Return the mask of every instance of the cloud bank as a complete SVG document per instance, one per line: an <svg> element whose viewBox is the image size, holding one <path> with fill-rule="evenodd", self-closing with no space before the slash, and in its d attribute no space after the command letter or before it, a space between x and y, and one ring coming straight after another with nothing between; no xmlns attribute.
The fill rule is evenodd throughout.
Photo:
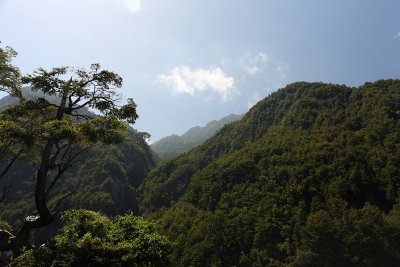
<svg viewBox="0 0 400 267"><path fill-rule="evenodd" d="M221 68L211 67L213 68L205 69L199 68L192 70L187 65L182 65L176 67L171 70L170 74L165 75L163 74L158 76L158 82L171 89L175 93L185 93L192 96L199 92L203 92L208 91L218 93L224 102L231 100L238 92L235 88L234 78L226 75Z"/></svg>

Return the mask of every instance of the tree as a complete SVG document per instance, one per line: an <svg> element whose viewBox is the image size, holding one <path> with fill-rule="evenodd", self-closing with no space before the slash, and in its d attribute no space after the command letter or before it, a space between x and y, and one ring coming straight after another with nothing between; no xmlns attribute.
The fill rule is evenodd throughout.
<svg viewBox="0 0 400 267"><path fill-rule="evenodd" d="M30 86L33 91L41 91L47 96L56 97L57 101L49 101L45 98L30 100L23 99L18 83L18 79L13 76L16 69L10 67L11 56L16 54L2 50L4 70L10 70L10 77L16 78L11 81L6 78L1 80L2 90L12 95L19 97L19 103L2 111L0 115L0 133L7 133L0 136L0 143L13 145L18 144L21 152L30 150L30 155L37 155L38 167L36 175L35 202L36 212L26 217L24 222L16 234L16 238L11 241L5 249L18 250L25 246L29 246L29 236L32 229L43 227L52 223L57 218L58 214L55 209L62 200L73 192L62 197L53 207L49 207L51 191L62 176L72 165L78 162L81 154L98 142L109 144L122 142L127 132L127 123L134 123L138 116L136 112L136 105L132 99L128 99L127 104L121 105L122 96L116 92L122 85L122 78L114 72L101 69L99 64L92 64L89 70L79 69L74 69L66 67L54 68L49 71L39 68L32 74L21 78L22 83ZM87 110L97 111L96 115ZM2 78L4 73L2 68Z"/></svg>

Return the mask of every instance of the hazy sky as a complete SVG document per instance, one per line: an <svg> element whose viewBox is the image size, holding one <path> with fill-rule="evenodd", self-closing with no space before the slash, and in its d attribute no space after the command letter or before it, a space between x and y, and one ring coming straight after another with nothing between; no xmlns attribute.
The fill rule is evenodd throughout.
<svg viewBox="0 0 400 267"><path fill-rule="evenodd" d="M231 113L240 114L245 112L255 103L277 89L295 81L320 81L358 86L365 82L385 78L400 78L400 0L394 0L0 0L0 38L2 45L12 46L19 54L14 63L25 73L29 73L38 67L50 68L64 65L86 67L93 63L99 63L105 68L117 71L124 79L123 94L127 97L133 97L137 104L140 118L134 127L152 134L152 141L173 133L181 134L194 125L203 125L211 120L220 118Z"/></svg>

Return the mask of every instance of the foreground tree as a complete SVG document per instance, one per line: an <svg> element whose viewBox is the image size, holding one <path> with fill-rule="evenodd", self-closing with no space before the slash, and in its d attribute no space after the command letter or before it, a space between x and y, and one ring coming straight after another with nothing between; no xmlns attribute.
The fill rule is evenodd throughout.
<svg viewBox="0 0 400 267"><path fill-rule="evenodd" d="M101 69L98 64L92 64L89 70L77 69L71 69L67 67L55 68L49 71L40 68L32 74L21 78L23 84L29 85L33 91L41 91L47 96L52 97L56 101L50 101L45 98L30 100L24 99L18 86L9 86L3 90L19 98L19 103L2 111L0 115L0 126L1 138L0 143L13 145L24 143L20 151L30 151L30 157L37 156L38 166L36 177L35 200L36 212L26 217L24 222L17 232L15 237L1 250L7 249L18 250L25 246L29 246L29 235L33 228L39 228L51 224L59 216L55 209L59 203L72 192L56 200L51 200L51 191L62 176L71 166L79 161L79 157L83 152L99 142L109 144L122 142L127 132L127 123L134 123L138 116L136 112L136 105L132 99L128 99L126 104L120 106L121 97L116 90L122 86L122 78L116 73ZM95 110L96 114L87 111L88 109ZM48 203L54 203L51 208Z"/></svg>

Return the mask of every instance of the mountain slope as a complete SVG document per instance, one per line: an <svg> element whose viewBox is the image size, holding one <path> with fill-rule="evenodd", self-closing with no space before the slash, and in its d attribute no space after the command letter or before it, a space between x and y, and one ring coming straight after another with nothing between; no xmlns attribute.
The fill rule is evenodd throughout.
<svg viewBox="0 0 400 267"><path fill-rule="evenodd" d="M213 135L225 125L242 118L242 115L237 115L231 114L219 120L215 120L208 123L203 127L198 126L190 129L181 136L175 135L168 136L163 138L151 145L151 147L162 160L166 160L184 152L188 151L192 148L199 145Z"/></svg>
<svg viewBox="0 0 400 267"><path fill-rule="evenodd" d="M318 119L318 123L324 120L331 121L330 114L323 113L319 114L314 109L312 101L308 95L318 99L318 106L332 109L336 117L345 117L344 108L352 91L344 86L316 83L296 83L286 87L285 90L280 90L272 94L267 98L256 105L240 120L225 126L213 137L200 146L183 155L162 164L152 171L141 186L142 196L142 207L146 212L155 211L163 207L169 207L171 201L175 201L183 195L187 188L191 176L222 155L242 148L246 143L255 141L264 135L271 126L282 124L288 124L296 116L295 127L299 127L307 123L307 119Z"/></svg>
<svg viewBox="0 0 400 267"><path fill-rule="evenodd" d="M44 97L49 101L54 103L60 100L55 96L51 96L45 95L42 93L44 92L38 91L33 92L30 87L23 87L22 89L22 93L24 97L28 99L32 99L37 98ZM18 102L18 98L8 95L0 99L0 108L1 108L7 105L13 105L17 103Z"/></svg>
<svg viewBox="0 0 400 267"><path fill-rule="evenodd" d="M388 80L368 83L358 88L319 83L296 83L274 93L259 103L247 113L243 119L225 127L215 136L199 147L159 166L147 176L141 188L142 196L141 205L144 212L152 212L161 225L161 229L178 245L173 255L177 265L182 266L285 266L395 266L400 264L400 210L398 206L400 182L400 80Z"/></svg>

